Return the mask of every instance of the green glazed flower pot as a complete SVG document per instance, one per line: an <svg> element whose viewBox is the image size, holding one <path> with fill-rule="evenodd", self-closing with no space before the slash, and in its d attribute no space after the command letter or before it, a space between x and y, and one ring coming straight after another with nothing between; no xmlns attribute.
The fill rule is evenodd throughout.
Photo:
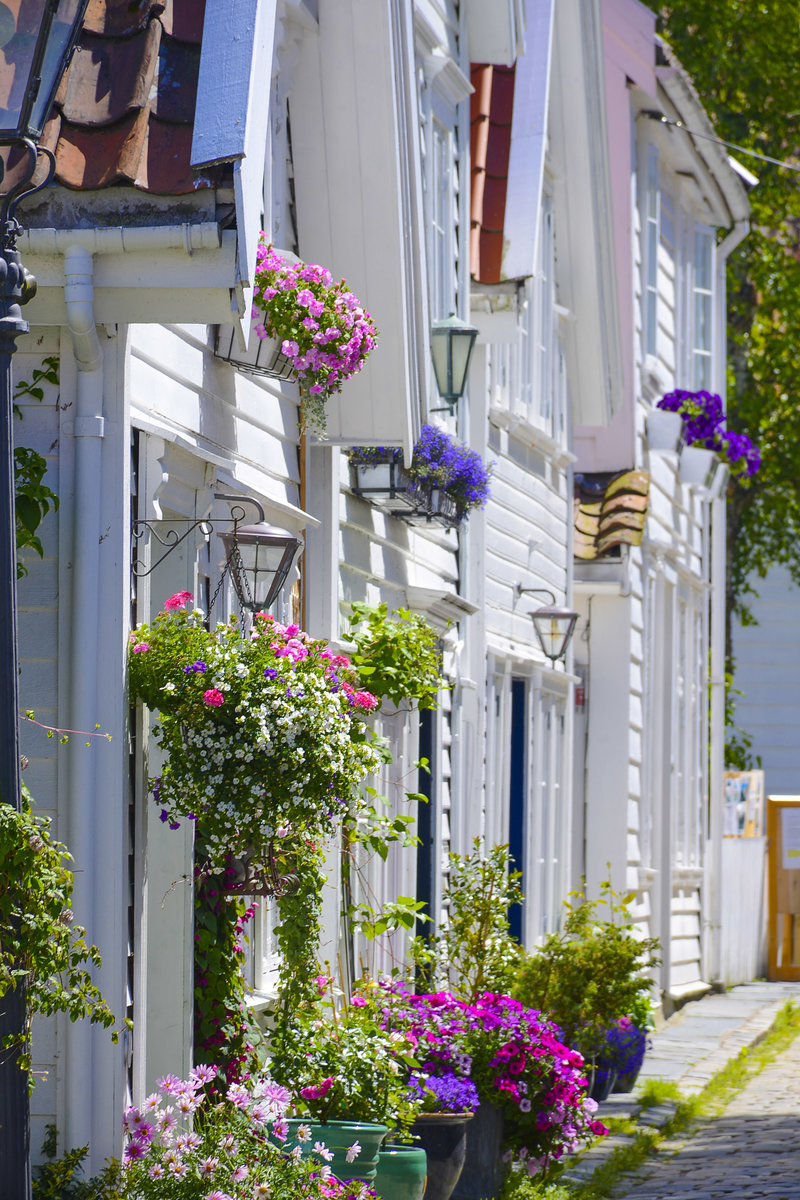
<svg viewBox="0 0 800 1200"><path fill-rule="evenodd" d="M376 1123L364 1123L335 1120L323 1124L301 1118L288 1119L289 1135L284 1145L288 1151L296 1144L300 1144L304 1157L311 1155L315 1142L322 1142L333 1155L328 1164L336 1177L343 1183L355 1179L370 1183L375 1179L380 1147L388 1131L386 1126ZM301 1124L311 1128L311 1136L307 1141L296 1143L296 1131ZM347 1162L347 1152L356 1141L361 1146L360 1152L351 1162Z"/></svg>
<svg viewBox="0 0 800 1200"><path fill-rule="evenodd" d="M377 1171L372 1185L377 1194L385 1200L421 1200L425 1191L427 1178L427 1158L425 1150L418 1146L408 1145L396 1145L385 1148L380 1151Z"/></svg>

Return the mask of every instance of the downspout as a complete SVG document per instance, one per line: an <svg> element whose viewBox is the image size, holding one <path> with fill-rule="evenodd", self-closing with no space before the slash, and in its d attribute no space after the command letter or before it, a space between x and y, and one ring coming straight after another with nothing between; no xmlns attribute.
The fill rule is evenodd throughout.
<svg viewBox="0 0 800 1200"><path fill-rule="evenodd" d="M710 610L709 615L710 658L709 667L709 846L710 852L709 903L707 909L707 969L711 984L722 982L722 927L723 923L722 870L724 787L725 692L726 556L726 505L724 483L708 505L710 524L710 546L706 541L706 550L709 555ZM716 250L716 293L719 299L716 326L717 343L715 356L718 390L725 403L727 348L726 313L726 260L750 231L749 220L738 220Z"/></svg>
<svg viewBox="0 0 800 1200"><path fill-rule="evenodd" d="M103 359L93 315L94 288L92 254L85 247L70 245L64 255L66 312L77 369L74 427L73 540L71 563L70 673L68 708L71 728L78 730L93 729L98 719L98 630L100 626L99 576L103 419ZM94 893L95 864L109 849L95 843L93 809L97 802L95 778L96 754L88 751L77 737L69 748L67 813L68 843L74 859L74 905L79 923L86 926L89 941L104 945ZM87 1020L66 1026L67 1061L66 1066L65 1145L94 1145L94 1086L100 1065L94 1062L96 1040ZM86 1066L89 1065L90 1095L86 1094ZM113 956L119 948L109 945L105 952Z"/></svg>

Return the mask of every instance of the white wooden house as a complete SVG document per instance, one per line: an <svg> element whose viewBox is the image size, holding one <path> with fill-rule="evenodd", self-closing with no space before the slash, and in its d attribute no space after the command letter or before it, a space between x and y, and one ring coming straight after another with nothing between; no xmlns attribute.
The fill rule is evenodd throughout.
<svg viewBox="0 0 800 1200"><path fill-rule="evenodd" d="M438 920L446 908L447 850L467 851L474 836L511 843L528 895L515 927L528 946L558 923L561 900L585 868L595 886L610 859L615 883L638 890L642 919L671 944L663 986L674 993L704 976L698 914L711 912L705 886L704 658L721 559L710 574L709 503L678 480L675 462L652 455L644 438L645 413L663 389L706 377L721 387L722 257L709 230L745 220L742 184L722 154L645 116L653 107L706 128L696 95L655 39L652 16L629 0L228 0L223 4L94 4L45 138L57 155L57 184L23 211L22 257L40 283L14 369L22 380L49 354L60 358L60 386L21 403L20 441L45 453L62 508L44 523L45 559L31 558L20 588L21 702L52 726L110 731L111 744L55 746L26 726L27 783L75 856L75 911L105 955L100 981L114 1011L134 1017L134 1035L117 1049L102 1033L56 1021L37 1027L34 1148L54 1120L61 1146L91 1145L90 1170L119 1148L122 1101L146 1095L163 1072L185 1073L192 1063L191 837L165 830L144 791L159 762L146 718L129 710L123 672L128 631L184 587L207 609L219 580L220 544L196 532L145 577L131 574L131 523L148 519L162 532L227 508L214 492L258 499L270 521L305 537L299 574L275 610L336 643L351 600L410 606L442 629L449 685L435 714L383 713L378 719L395 746L396 765L381 782L393 804L409 786L428 791L418 850L396 854L369 878L377 899L418 894ZM248 340L254 250L262 227L276 245L343 275L375 316L382 338L364 369L329 406L327 442L299 436L297 385L252 373ZM495 465L491 500L458 530L402 522L353 493L345 449L353 444L412 446L438 404L429 358L430 322L454 312L480 326L466 400L439 421ZM653 477L643 545L573 563L573 476L632 470ZM546 589L585 617L565 664L551 665L538 648L529 614L543 598L517 589ZM253 1005L267 1005L274 974L268 911L256 919L249 968ZM326 900L324 954L335 960L340 927L335 886ZM710 296L712 340L700 342L687 315ZM134 554L145 567L157 562L156 542L142 540ZM373 960L378 968L404 953L399 938ZM234 597L222 591L211 619L228 613ZM701 256L712 272L710 288L698 276ZM418 756L431 760L431 774L415 775Z"/></svg>
<svg viewBox="0 0 800 1200"><path fill-rule="evenodd" d="M675 387L725 392L725 258L747 230L748 204L741 170L707 134L713 133L689 78L655 33L655 15L635 0L605 0L604 13L610 163L613 189L618 279L633 282L619 291L625 379L621 405L609 425L599 430L584 424L575 429L574 446L583 489L577 501L575 592L583 617L576 640L576 669L584 683L585 706L575 747L576 802L586 813L585 868L590 891L609 875L618 891L634 890L643 926L662 941L661 988L667 1004L703 990L718 977L721 807L708 799L721 796L724 545L723 477L688 484L677 454L655 450L646 420L660 397ZM622 472L630 472L621 485L613 481Z"/></svg>

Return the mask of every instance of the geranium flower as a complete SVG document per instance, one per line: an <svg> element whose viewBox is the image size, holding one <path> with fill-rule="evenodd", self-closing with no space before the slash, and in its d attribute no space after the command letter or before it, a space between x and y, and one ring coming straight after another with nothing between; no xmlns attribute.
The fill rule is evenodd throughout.
<svg viewBox="0 0 800 1200"><path fill-rule="evenodd" d="M182 591L175 594L165 601L164 608L167 610L176 610L181 608L187 603L193 601L193 593L186 591Z"/></svg>
<svg viewBox="0 0 800 1200"><path fill-rule="evenodd" d="M222 692L215 688L212 688L205 691L203 695L203 701L207 706L216 707L223 705L225 697Z"/></svg>

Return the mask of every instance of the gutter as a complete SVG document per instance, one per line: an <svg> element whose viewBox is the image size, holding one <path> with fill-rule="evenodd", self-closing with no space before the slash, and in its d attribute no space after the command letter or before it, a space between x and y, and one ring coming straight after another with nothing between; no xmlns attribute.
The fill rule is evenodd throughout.
<svg viewBox="0 0 800 1200"><path fill-rule="evenodd" d="M137 227L81 228L74 229L36 228L23 231L17 242L22 255L62 255L72 247L82 248L92 254L140 253L155 250L184 250L189 257L194 251L219 249L222 243L221 230L217 222L185 223L181 224Z"/></svg>

